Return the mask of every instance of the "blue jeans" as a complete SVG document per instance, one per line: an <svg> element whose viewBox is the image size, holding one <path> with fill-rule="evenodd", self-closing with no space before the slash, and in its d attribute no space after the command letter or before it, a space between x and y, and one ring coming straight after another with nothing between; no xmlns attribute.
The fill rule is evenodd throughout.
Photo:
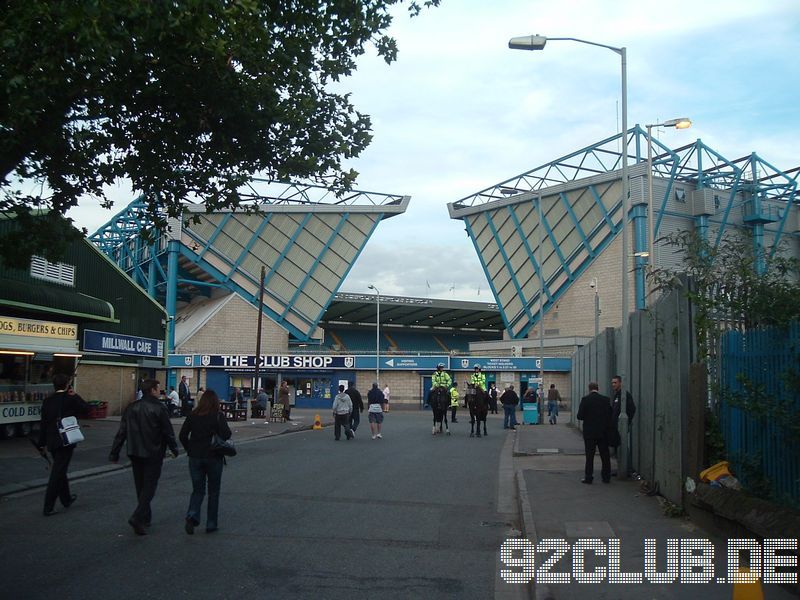
<svg viewBox="0 0 800 600"><path fill-rule="evenodd" d="M355 406L351 413L350 424L350 428L352 431L356 431L360 423L360 411Z"/></svg>
<svg viewBox="0 0 800 600"><path fill-rule="evenodd" d="M504 428L515 427L518 425L515 414L516 407L512 405L503 405L504 415Z"/></svg>
<svg viewBox="0 0 800 600"><path fill-rule="evenodd" d="M186 518L191 519L196 524L200 524L200 514L205 493L206 479L208 480L208 499L206 528L217 529L218 521L219 497L221 485L221 479L223 467L223 457L195 458L189 457L189 469L193 487Z"/></svg>

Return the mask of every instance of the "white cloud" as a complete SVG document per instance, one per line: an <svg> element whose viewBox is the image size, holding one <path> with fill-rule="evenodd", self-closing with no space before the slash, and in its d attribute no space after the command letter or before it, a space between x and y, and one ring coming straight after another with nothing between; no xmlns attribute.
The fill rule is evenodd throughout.
<svg viewBox="0 0 800 600"><path fill-rule="evenodd" d="M344 291L363 291L373 282L386 293L426 296L425 280L431 281L431 296L453 298L452 285L458 298L491 301L481 265L460 221L450 220L445 205L613 135L619 129L620 57L605 49L552 40L542 52L509 51L506 43L511 36L534 34L575 37L627 48L629 84L629 127L681 116L691 116L695 126L687 131L664 130L657 135L670 147L679 147L699 138L729 159L755 152L775 166L787 170L798 166L797 140L800 127L796 57L800 52L800 14L794 0L775 0L768 2L675 0L667 4L656 0L604 2L588 0L508 0L490 3L480 0L457 0L407 19L405 6L399 6L390 33L398 39L399 60L390 67L369 52L359 62L359 72L341 83L340 90L350 92L357 109L372 116L374 141L351 166L361 173L357 188L413 196L407 213L382 222L343 285ZM82 207L72 216L91 230L107 220L113 213ZM116 195L126 204L134 196L117 190Z"/></svg>

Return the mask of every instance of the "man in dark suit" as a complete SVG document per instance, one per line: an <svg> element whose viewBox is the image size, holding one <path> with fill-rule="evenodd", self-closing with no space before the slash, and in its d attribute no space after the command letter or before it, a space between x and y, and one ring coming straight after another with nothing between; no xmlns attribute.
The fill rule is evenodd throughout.
<svg viewBox="0 0 800 600"><path fill-rule="evenodd" d="M578 409L577 419L583 421L583 434L585 446L585 476L581 483L591 484L593 480L593 462L596 448L598 449L602 463L601 477L604 483L609 483L611 474L609 450L607 439L608 430L611 425L611 400L607 397L598 393L598 383L592 382L588 384L589 394L582 398Z"/></svg>
<svg viewBox="0 0 800 600"><path fill-rule="evenodd" d="M179 386L178 394L180 399L183 416L188 416L193 407L193 402L188 382L186 376L182 376Z"/></svg>
<svg viewBox="0 0 800 600"><path fill-rule="evenodd" d="M90 408L79 395L67 392L69 377L63 374L56 374L53 378L55 393L44 400L42 405L39 435L37 446L43 455L45 447L49 450L53 458L49 479L45 495L43 514L47 516L57 514L54 508L58 497L66 509L76 500L76 496L70 493L67 472L76 444L64 445L60 434L58 430L59 422L63 417L80 416L87 414Z"/></svg>

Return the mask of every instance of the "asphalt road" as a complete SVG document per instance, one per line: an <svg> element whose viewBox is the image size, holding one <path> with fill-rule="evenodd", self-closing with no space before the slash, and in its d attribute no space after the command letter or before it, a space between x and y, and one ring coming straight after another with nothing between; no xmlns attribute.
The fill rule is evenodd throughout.
<svg viewBox="0 0 800 600"><path fill-rule="evenodd" d="M0 537L4 551L0 566L0 595L7 598L193 598L494 598L498 548L514 523L503 478L497 475L506 434L497 418L490 419L488 438L469 439L466 419L454 426L452 437L431 436L429 413L397 413L387 414L384 439L371 441L365 418L354 441L334 442L332 428L290 434L240 444L238 456L229 460L223 476L219 532L206 535L203 524L192 537L182 530L190 489L186 457L166 461L153 508L153 524L148 536L136 537L126 522L135 504L132 477L128 469L74 482L73 489L79 498L72 508L48 519L41 516L43 489L5 497L0 504Z"/></svg>

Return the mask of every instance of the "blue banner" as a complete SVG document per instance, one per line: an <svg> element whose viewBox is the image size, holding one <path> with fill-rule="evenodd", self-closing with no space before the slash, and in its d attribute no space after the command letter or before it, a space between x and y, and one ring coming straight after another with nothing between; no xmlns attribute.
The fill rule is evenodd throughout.
<svg viewBox="0 0 800 600"><path fill-rule="evenodd" d="M126 335L92 330L84 330L83 350L103 353L161 358L164 356L164 340Z"/></svg>
<svg viewBox="0 0 800 600"><path fill-rule="evenodd" d="M435 370L438 363L443 362L447 368L449 361L449 357L445 356L386 356L384 355L380 357L380 370L414 370L431 371ZM371 356L356 356L355 369L375 369L376 356Z"/></svg>
<svg viewBox="0 0 800 600"><path fill-rule="evenodd" d="M540 359L533 357L471 357L452 357L450 361L450 369L456 371L472 371L476 365L481 365L482 372L512 371L516 372L525 371L538 371L541 367ZM571 358L552 358L544 357L544 370L552 372L556 371L571 372Z"/></svg>
<svg viewBox="0 0 800 600"><path fill-rule="evenodd" d="M475 364L480 364L484 372L512 371L517 372L534 372L540 370L540 360L534 357L479 357L419 356L381 355L380 360L380 370L411 370L425 372L434 371L438 363L444 363L447 371L473 371ZM262 357L260 368L271 370L296 370L300 369L315 370L374 370L376 366L376 355L341 356L337 355L271 355ZM168 366L172 368L200 368L253 369L255 365L255 355L222 355L174 354L168 356ZM551 372L571 372L571 359L547 357L544 360L544 370Z"/></svg>

